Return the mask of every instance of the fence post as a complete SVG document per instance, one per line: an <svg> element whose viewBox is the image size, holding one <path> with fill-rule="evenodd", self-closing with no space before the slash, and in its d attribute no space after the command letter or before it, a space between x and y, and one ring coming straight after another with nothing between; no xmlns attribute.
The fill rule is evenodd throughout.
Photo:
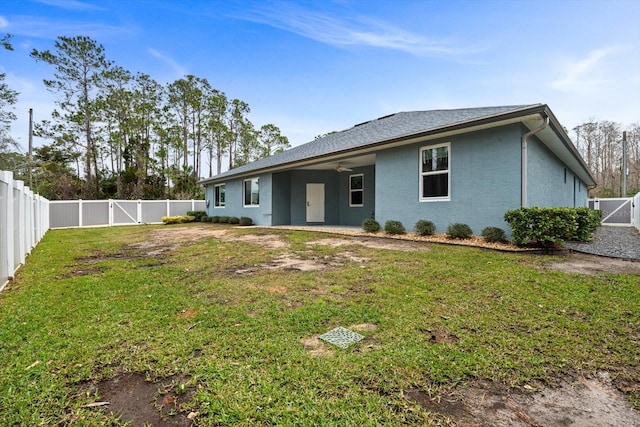
<svg viewBox="0 0 640 427"><path fill-rule="evenodd" d="M168 198L166 201L166 212L167 210L166 216L170 216L170 201Z"/></svg>
<svg viewBox="0 0 640 427"><path fill-rule="evenodd" d="M79 216L77 217L79 218L78 223L79 223L78 227L82 227L83 225L83 211L82 207L83 201L84 200L80 199L78 201Z"/></svg>
<svg viewBox="0 0 640 427"><path fill-rule="evenodd" d="M21 181L13 181L13 192L18 195L14 200L14 262L13 269L17 269L18 265L23 264L25 260L24 239L24 211L25 207L23 194L24 188L24 183Z"/></svg>
<svg viewBox="0 0 640 427"><path fill-rule="evenodd" d="M3 238L0 240L1 252L5 256L0 256L0 291L4 286L4 282L12 277L15 269L14 264L14 225L14 193L13 176L12 172L4 171L0 171L0 185L4 185L6 190L4 200L0 199L0 207L3 211L4 215L0 216L0 234Z"/></svg>
<svg viewBox="0 0 640 427"><path fill-rule="evenodd" d="M109 224L108 224L110 227L113 226L114 220L114 201L111 199L109 199L108 202L108 220Z"/></svg>
<svg viewBox="0 0 640 427"><path fill-rule="evenodd" d="M138 198L137 205L137 223L140 224L142 223L142 201L139 199Z"/></svg>

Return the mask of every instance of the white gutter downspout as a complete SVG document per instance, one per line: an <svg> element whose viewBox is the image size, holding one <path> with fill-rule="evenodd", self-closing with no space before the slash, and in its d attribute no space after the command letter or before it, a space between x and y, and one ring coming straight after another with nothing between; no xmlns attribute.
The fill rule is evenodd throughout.
<svg viewBox="0 0 640 427"><path fill-rule="evenodd" d="M527 174L527 138L541 131L547 127L549 123L549 118L548 116L544 118L544 122L541 126L526 133L521 137L521 207L527 207L527 187L528 183Z"/></svg>

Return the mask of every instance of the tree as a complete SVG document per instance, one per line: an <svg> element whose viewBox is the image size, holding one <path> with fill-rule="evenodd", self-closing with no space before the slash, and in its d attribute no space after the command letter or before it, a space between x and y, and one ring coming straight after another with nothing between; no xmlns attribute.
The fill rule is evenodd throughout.
<svg viewBox="0 0 640 427"><path fill-rule="evenodd" d="M112 63L106 59L103 46L86 36L67 37L61 36L54 42L55 52L32 50L31 55L35 60L44 62L54 67L54 78L50 80L44 80L45 88L59 95L60 99L56 102L60 110L55 110L52 114L53 119L62 125L62 133L77 135L77 139L73 138L74 143L80 144L84 150L84 173L85 179L83 193L83 197L89 199L97 198L100 191L98 160L98 145L93 131L97 124L96 102L98 90L102 87L106 70L110 69Z"/></svg>
<svg viewBox="0 0 640 427"><path fill-rule="evenodd" d="M243 134L247 135L245 121L247 121L246 115L251 111L248 104L238 99L233 99L229 106L228 122L229 134L228 152L229 162L229 169L239 166L236 163L236 153L238 145Z"/></svg>
<svg viewBox="0 0 640 427"><path fill-rule="evenodd" d="M279 128L273 124L266 124L261 127L258 135L259 151L258 158L268 157L272 155L283 151L291 147L287 137L282 135Z"/></svg>
<svg viewBox="0 0 640 427"><path fill-rule="evenodd" d="M18 148L16 143L10 135L10 127L12 122L16 120L16 116L13 111L13 106L17 102L18 92L10 88L5 81L6 77L6 73L0 73L0 156L12 149L16 149ZM11 43L12 36L10 34L6 34L0 41L4 49L11 51L13 50Z"/></svg>
<svg viewBox="0 0 640 427"><path fill-rule="evenodd" d="M598 186L590 191L591 196L604 197L612 197L623 196L622 191L622 134L623 128L621 124L609 121L598 121L592 119L572 129L576 136L575 145L595 177ZM640 189L640 131L638 123L627 127L627 164L629 173L627 177L627 195L634 194Z"/></svg>
<svg viewBox="0 0 640 427"><path fill-rule="evenodd" d="M222 161L225 150L227 150L230 138L230 132L225 122L225 118L228 112L228 101L225 94L213 88L206 96L207 110L208 112L206 124L206 132L205 145L208 155L209 176L213 176L213 160L216 159L216 174L221 173Z"/></svg>
<svg viewBox="0 0 640 427"><path fill-rule="evenodd" d="M81 196L81 182L78 177L68 165L73 162L76 156L73 152L68 151L68 147L63 143L55 143L50 145L45 145L34 150L34 159L39 166L36 171L34 188L33 190L49 200L64 200L75 199Z"/></svg>

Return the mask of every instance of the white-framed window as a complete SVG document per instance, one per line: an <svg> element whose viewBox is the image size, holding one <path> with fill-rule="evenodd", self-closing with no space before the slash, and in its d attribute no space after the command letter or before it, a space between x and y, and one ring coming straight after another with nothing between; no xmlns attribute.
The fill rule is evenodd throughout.
<svg viewBox="0 0 640 427"><path fill-rule="evenodd" d="M420 148L420 186L420 201L450 200L450 143L445 143L426 147Z"/></svg>
<svg viewBox="0 0 640 427"><path fill-rule="evenodd" d="M214 186L214 208L220 208L225 207L225 184L218 184Z"/></svg>
<svg viewBox="0 0 640 427"><path fill-rule="evenodd" d="M244 207L255 207L259 206L259 178L253 178L251 179L244 180L243 185L244 189L243 204Z"/></svg>
<svg viewBox="0 0 640 427"><path fill-rule="evenodd" d="M364 178L363 174L355 174L349 176L349 207L362 207L364 199Z"/></svg>

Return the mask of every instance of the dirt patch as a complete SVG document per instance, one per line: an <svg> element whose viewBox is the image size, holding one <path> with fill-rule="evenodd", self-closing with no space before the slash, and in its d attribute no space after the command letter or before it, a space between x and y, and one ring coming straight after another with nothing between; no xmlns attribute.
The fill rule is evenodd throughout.
<svg viewBox="0 0 640 427"><path fill-rule="evenodd" d="M187 378L173 377L157 382L146 381L145 375L138 373L126 373L114 378L100 382L88 388L86 396L97 396L97 402L88 403L87 407L94 407L99 410L118 416L121 422L129 422L132 427L151 425L162 427L183 427L191 426L196 414L183 410L184 403L191 399L192 391L186 385Z"/></svg>
<svg viewBox="0 0 640 427"><path fill-rule="evenodd" d="M333 355L333 350L329 348L327 344L318 338L318 336L312 336L314 337L307 338L300 340L303 347L310 355L317 356L328 356Z"/></svg>
<svg viewBox="0 0 640 427"><path fill-rule="evenodd" d="M548 387L538 391L530 390L514 390L493 382L479 382L462 388L445 397L433 397L419 390L409 390L404 393L405 398L418 403L427 410L450 420L457 426L502 426L523 427L564 426L597 427L606 426L616 427L621 426L640 425L640 413L632 408L621 393L613 386L608 373L601 373L595 378L580 377L564 381L558 387Z"/></svg>
<svg viewBox="0 0 640 427"><path fill-rule="evenodd" d="M198 314L198 310L193 308L188 308L190 309L184 309L179 312L176 314L176 318L181 319L188 319L190 320L195 318Z"/></svg>
<svg viewBox="0 0 640 427"><path fill-rule="evenodd" d="M437 328L433 330L428 330L424 331L429 335L429 341L436 344L456 343L460 340L455 334L451 333L446 330L442 328Z"/></svg>
<svg viewBox="0 0 640 427"><path fill-rule="evenodd" d="M568 273L575 273L591 275L602 273L617 273L640 274L640 262L599 256L579 253L570 252L564 256L564 261L550 263L546 265L547 268Z"/></svg>
<svg viewBox="0 0 640 427"><path fill-rule="evenodd" d="M82 276L95 275L99 275L103 273L106 269L99 267L89 267L83 268L76 269L59 277L64 279L69 278Z"/></svg>
<svg viewBox="0 0 640 427"><path fill-rule="evenodd" d="M285 249L290 246L288 242L284 241L280 235L274 234L239 234L227 233L225 236L225 240L247 243L263 247L269 249Z"/></svg>
<svg viewBox="0 0 640 427"><path fill-rule="evenodd" d="M333 267L340 266L349 261L360 263L365 263L367 259L359 257L350 252L346 251L334 256L304 256L295 253L285 253L278 256L266 263L250 266L245 266L228 270L231 274L248 274L257 272L263 269L272 270L299 271L301 272L318 271Z"/></svg>
<svg viewBox="0 0 640 427"><path fill-rule="evenodd" d="M429 250L428 246L421 243L407 240L387 238L366 238L368 237L350 238L343 237L341 238L324 238L306 243L309 245L320 245L332 247L340 247L352 245L359 245L370 248L377 249L383 249L409 251L418 251L425 252Z"/></svg>

